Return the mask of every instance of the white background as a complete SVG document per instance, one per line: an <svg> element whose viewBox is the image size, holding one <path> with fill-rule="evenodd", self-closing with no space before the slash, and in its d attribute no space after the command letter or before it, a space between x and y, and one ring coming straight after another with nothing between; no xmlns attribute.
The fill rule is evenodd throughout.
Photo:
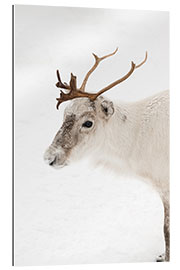
<svg viewBox="0 0 180 270"><path fill-rule="evenodd" d="M152 266L155 267L155 265ZM7 172L8 174L8 169ZM172 256L173 258L173 253ZM159 267L161 266L156 266ZM9 78L8 76L7 78ZM7 158L6 160L8 160ZM136 6L137 8L137 5ZM133 6L132 7L133 9ZM157 6L157 8L158 8L158 7ZM173 76L173 78L174 78L174 77ZM5 158L4 157L4 159L5 159ZM173 211L172 212L173 214ZM7 224L6 225L7 227ZM83 267L84 267L84 266L83 265ZM128 266L127 265L127 267L128 267ZM139 267L139 266L138 265L138 267Z"/></svg>

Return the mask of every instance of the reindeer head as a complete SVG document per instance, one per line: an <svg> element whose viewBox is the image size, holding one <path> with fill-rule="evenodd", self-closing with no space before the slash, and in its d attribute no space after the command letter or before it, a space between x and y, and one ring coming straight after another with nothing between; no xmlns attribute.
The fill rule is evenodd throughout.
<svg viewBox="0 0 180 270"><path fill-rule="evenodd" d="M68 163L70 159L74 157L78 158L82 157L84 153L88 153L94 143L100 147L105 140L106 132L101 133L103 129L105 131L111 117L114 113L114 107L112 102L102 97L101 94L127 79L133 72L137 68L144 64L147 58L147 52L144 60L138 66L131 61L131 69L126 75L112 83L96 93L91 93L85 92L85 86L90 75L102 60L115 54L118 49L116 49L113 53L100 57L94 54L95 62L91 69L87 73L80 88L77 90L76 81L76 77L71 73L70 84L62 83L59 72L57 70L58 83L55 85L60 88L66 89L67 93L65 93L61 90L59 99L57 97L57 110L60 104L68 100L72 100L70 105L65 108L63 124L57 133L52 143L44 154L44 159L50 166L57 167L62 167Z"/></svg>

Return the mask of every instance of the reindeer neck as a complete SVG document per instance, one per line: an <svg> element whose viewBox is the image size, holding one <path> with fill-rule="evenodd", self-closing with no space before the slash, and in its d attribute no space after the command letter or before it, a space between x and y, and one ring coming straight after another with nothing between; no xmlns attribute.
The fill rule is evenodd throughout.
<svg viewBox="0 0 180 270"><path fill-rule="evenodd" d="M139 128L139 124L140 120L138 116L139 115L138 111L141 109L135 103L131 103L127 104L123 103L120 103L115 105L115 112L114 114L109 121L109 125L107 128L107 132L108 140L110 143L109 145L111 149L111 151L115 153L119 158L124 159L128 159L130 156L133 150L136 145L136 139L138 135Z"/></svg>

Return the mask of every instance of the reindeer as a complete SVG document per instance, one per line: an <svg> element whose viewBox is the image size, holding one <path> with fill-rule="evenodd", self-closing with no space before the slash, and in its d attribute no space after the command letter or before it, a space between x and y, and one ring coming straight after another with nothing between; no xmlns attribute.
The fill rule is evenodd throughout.
<svg viewBox="0 0 180 270"><path fill-rule="evenodd" d="M165 91L140 101L131 103L114 103L101 95L130 77L134 71L143 65L147 59L147 52L143 61L137 65L131 61L131 67L125 76L115 81L96 93L89 93L84 91L89 77L99 64L103 60L113 55L117 52L118 48L113 52L100 58L94 53L95 63L87 73L80 88L77 88L76 81L76 77L71 73L70 84L62 83L58 69L57 71L58 81L56 85L58 88L65 89L66 93L61 90L60 96L57 100L57 110L62 102L72 100L65 110L63 123L56 135L52 143L44 154L44 160L51 166L55 168L61 168L69 163L74 159L81 158L90 154L94 164L102 164L107 168L109 167L117 172L125 171L134 173L135 175L147 180L155 189L159 193L163 203L164 209L164 220L165 254L159 256L156 261L169 261L169 247L170 243L169 234L169 153L169 126L168 122L169 116L169 96L168 91Z"/></svg>

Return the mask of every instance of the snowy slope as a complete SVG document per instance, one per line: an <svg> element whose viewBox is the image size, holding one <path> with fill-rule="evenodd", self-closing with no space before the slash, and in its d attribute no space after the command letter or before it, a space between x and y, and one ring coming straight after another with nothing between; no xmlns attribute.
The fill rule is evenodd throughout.
<svg viewBox="0 0 180 270"><path fill-rule="evenodd" d="M130 101L137 100L168 88L168 14L163 12L150 12L79 9L16 6L15 11L16 18L15 77L15 265L30 265L92 263L135 262L154 261L156 256L164 251L163 226L163 209L159 196L146 184L138 180L115 175L100 168L92 169L86 161L73 164L60 170L55 170L45 164L43 160L43 154L62 122L63 111L66 105L62 105L58 112L55 108L55 100L59 92L54 86L56 82L55 71L59 67L65 81L69 79L69 74L73 71L81 81L84 75L93 62L91 51L101 55L113 51L115 47L120 46L119 54L103 63L92 76L88 83L87 90L94 91L119 77L129 69L130 60L139 61L144 57L145 50L149 51L150 56L147 64L125 83L106 95L110 98Z"/></svg>

